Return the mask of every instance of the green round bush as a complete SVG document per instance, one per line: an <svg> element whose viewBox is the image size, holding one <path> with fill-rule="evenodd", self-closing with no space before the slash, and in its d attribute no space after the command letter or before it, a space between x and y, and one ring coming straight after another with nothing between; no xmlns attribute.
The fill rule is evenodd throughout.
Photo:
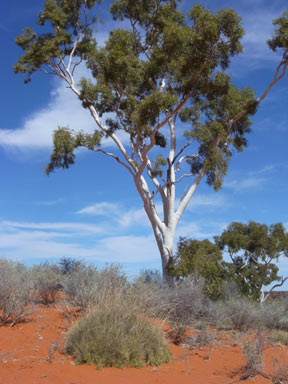
<svg viewBox="0 0 288 384"><path fill-rule="evenodd" d="M125 305L122 309L117 306L115 309L98 307L82 317L69 333L66 340L66 352L76 358L77 363L96 364L97 368L104 367L142 367L147 364L157 366L170 360L171 356L167 343L164 340L161 332L144 319L137 314L125 311Z"/></svg>

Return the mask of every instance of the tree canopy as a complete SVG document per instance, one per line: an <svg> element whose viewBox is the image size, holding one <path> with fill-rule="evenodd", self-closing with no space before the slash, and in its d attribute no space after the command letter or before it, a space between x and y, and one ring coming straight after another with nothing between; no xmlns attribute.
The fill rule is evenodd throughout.
<svg viewBox="0 0 288 384"><path fill-rule="evenodd" d="M223 264L222 252L218 246L207 239L201 241L190 239L180 238L178 245L174 263L171 267L171 272L178 280L185 278L190 275L200 276L204 278L204 285L203 289L205 294L212 299L218 299L223 293L223 281L227 278L227 274Z"/></svg>
<svg viewBox="0 0 288 384"><path fill-rule="evenodd" d="M288 63L288 12L275 20L275 32L268 44L273 51L280 51L282 56L273 78L261 96L256 98L252 88L236 88L226 71L233 56L242 52L241 39L244 33L239 15L231 9L218 10L215 14L197 3L185 14L179 8L180 0L115 0L109 8L113 19L119 22L119 27L111 31L104 45L98 45L94 26L98 21L97 10L101 0L45 0L43 12L39 14L37 32L28 26L15 41L25 52L13 69L17 73L24 73L26 83L36 71L59 76L82 102L83 107L87 109L95 123L95 133L77 132L67 127L60 127L55 131L53 152L46 170L47 175L57 168L67 168L75 162L75 148L85 147L92 151L111 157L128 170L143 202L144 209L150 221L161 256L164 276L168 279L167 269L173 260L173 241L177 224L202 179L216 190L221 187L233 150L242 151L247 145L247 136L251 131L251 117L273 86L285 75ZM83 61L91 75L75 84L75 74ZM185 178L189 185L176 208L177 186ZM100 145L109 137L115 145L113 151L109 152ZM159 213L154 202L160 196L163 208L163 218Z"/></svg>
<svg viewBox="0 0 288 384"><path fill-rule="evenodd" d="M263 288L276 281L278 282L272 289L283 284L288 279L278 276L279 269L276 264L281 256L288 257L288 234L281 223L273 224L269 226L251 221L247 224L236 222L231 223L223 233L219 237L215 237L216 244L223 250L229 253L232 263L226 263L230 275L234 275L240 286L242 291L252 297L256 297L262 302L265 298Z"/></svg>
<svg viewBox="0 0 288 384"><path fill-rule="evenodd" d="M235 282L239 289L239 292L253 299L264 301L272 290L283 285L288 278L279 276L279 269L277 263L281 256L288 257L288 234L281 223L273 224L269 226L251 221L247 224L236 222L231 223L223 232L220 236L215 236L215 244L207 239L201 241L190 239L180 238L174 262L170 270L173 275L178 279L184 279L191 274L203 277L205 282L204 287L204 292L212 299L218 299L223 293L223 285L225 281ZM264 288L274 282L268 293L264 294ZM227 252L231 261L227 261Z"/></svg>

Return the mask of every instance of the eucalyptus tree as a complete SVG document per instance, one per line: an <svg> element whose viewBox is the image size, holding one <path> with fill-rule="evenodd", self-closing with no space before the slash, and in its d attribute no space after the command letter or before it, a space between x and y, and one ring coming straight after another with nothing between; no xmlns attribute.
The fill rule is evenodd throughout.
<svg viewBox="0 0 288 384"><path fill-rule="evenodd" d="M256 298L261 302L266 300L274 289L282 286L288 277L282 277L278 275L279 269L276 264L281 256L288 257L288 234L281 223L275 224L269 226L251 221L247 224L236 222L231 223L224 231L221 236L215 237L216 245L223 251L227 251L231 259L232 263L226 263L226 270L229 275L237 281L241 288L242 292L252 297ZM270 289L265 295L264 288L274 282L274 284Z"/></svg>
<svg viewBox="0 0 288 384"><path fill-rule="evenodd" d="M267 95L270 90L285 74L287 68L288 30L288 14L284 13L275 23L275 34L268 43L272 50L281 51L282 55L272 81L261 96L257 98L249 87L242 89L234 87L226 71L233 56L242 52L240 41L244 33L239 16L232 9L218 10L215 14L195 3L186 15L179 8L180 0L115 0L110 8L113 19L119 22L119 28L113 29L103 47L97 43L97 33L93 33L101 0L46 0L42 11L39 16L37 31L28 26L15 41L25 51L14 68L16 73L23 72L27 83L34 72L40 71L46 74L58 76L82 102L83 107L87 109L95 123L95 133L76 132L66 127L59 127L54 133L54 148L50 162L46 169L47 174L58 168L67 168L75 162L75 148L85 147L92 151L112 158L129 172L143 203L145 211L150 221L161 256L164 278L169 281L167 268L173 260L173 242L176 226L202 179L206 178L208 184L216 190L220 188L228 167L233 148L241 152L247 145L247 135L251 130L250 116L255 113L258 105ZM86 63L91 76L76 83L75 78L76 72L82 62ZM107 137L115 144L110 152L100 145ZM156 199L162 202L163 214L157 210ZM184 193L179 184L186 181L188 185ZM180 191L182 195L178 206L175 205ZM120 28L122 20L124 27Z"/></svg>

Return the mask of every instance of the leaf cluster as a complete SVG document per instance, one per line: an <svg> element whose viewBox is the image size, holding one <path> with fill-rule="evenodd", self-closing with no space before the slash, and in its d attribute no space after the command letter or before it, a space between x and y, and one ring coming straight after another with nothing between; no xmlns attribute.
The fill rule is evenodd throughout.
<svg viewBox="0 0 288 384"><path fill-rule="evenodd" d="M87 14L87 10L92 9L96 3L102 2L99 0L46 0L44 6L43 12L39 14L38 21L39 26L45 27L46 33L39 34L30 27L28 27L16 38L16 42L24 51L24 55L18 61L14 68L14 73L22 73L26 76L24 81L28 83L31 79L31 74L38 70L44 70L48 71L59 64L65 57L71 53L75 36L82 36L74 53L74 56L82 59L86 58L88 53L95 48L96 41L92 36L92 29L90 28L96 21L98 17L93 17L88 23ZM55 72L52 69L51 73Z"/></svg>
<svg viewBox="0 0 288 384"><path fill-rule="evenodd" d="M74 164L75 158L75 149L79 147L85 147L93 151L95 148L100 146L101 140L103 135L98 131L96 131L92 134L84 134L82 131L76 134L67 127L60 127L54 132L53 143L53 151L50 157L50 161L45 170L45 173L48 175L52 172L57 168L67 169Z"/></svg>
<svg viewBox="0 0 288 384"><path fill-rule="evenodd" d="M278 18L273 21L275 28L274 34L273 35L271 40L270 38L267 42L270 48L274 51L280 50L284 50L287 54L288 46L288 12L283 12L283 14ZM286 54L286 58L287 60L287 56Z"/></svg>

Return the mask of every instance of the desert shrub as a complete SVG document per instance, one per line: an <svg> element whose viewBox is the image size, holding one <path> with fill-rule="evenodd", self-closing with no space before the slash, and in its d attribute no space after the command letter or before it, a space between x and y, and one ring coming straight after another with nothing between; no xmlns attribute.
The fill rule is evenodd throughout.
<svg viewBox="0 0 288 384"><path fill-rule="evenodd" d="M73 305L78 307L83 311L107 300L128 284L125 274L122 272L120 267L112 265L110 266L106 266L103 270L99 270L92 265L87 266L81 263L71 274L68 278L63 281L63 290L66 295L69 302Z"/></svg>
<svg viewBox="0 0 288 384"><path fill-rule="evenodd" d="M287 314L288 310L287 299L281 300L276 300L272 302L266 302L260 306L260 312L262 320L266 328L270 329L274 329L287 330L288 332L288 319Z"/></svg>
<svg viewBox="0 0 288 384"><path fill-rule="evenodd" d="M259 308L259 304L257 303L248 301L246 298L242 297L237 299L225 301L225 310L232 326L234 328L238 330L243 331L247 330L251 328L258 329L262 324Z"/></svg>
<svg viewBox="0 0 288 384"><path fill-rule="evenodd" d="M201 347L207 346L212 344L214 340L214 338L213 334L206 329L201 332L200 332L196 335L191 335L183 340L184 344L190 349L203 348Z"/></svg>
<svg viewBox="0 0 288 384"><path fill-rule="evenodd" d="M171 356L168 347L162 336L161 332L145 320L136 312L130 309L130 305L122 301L122 305L119 303L114 306L111 300L110 305L103 306L97 306L83 317L79 321L70 332L66 340L66 351L70 354L75 357L78 363L96 364L98 368L107 366L124 367L129 366L142 367L148 364L157 366L170 360Z"/></svg>
<svg viewBox="0 0 288 384"><path fill-rule="evenodd" d="M82 265L72 272L69 276L63 283L63 291L67 296L67 300L73 305L79 307L82 311L88 308L94 303L97 290L97 281L99 272L96 267L90 266Z"/></svg>
<svg viewBox="0 0 288 384"><path fill-rule="evenodd" d="M80 268L80 267L82 264L83 263L79 260L69 257L62 257L58 263L59 272L63 275L70 275L75 271Z"/></svg>
<svg viewBox="0 0 288 384"><path fill-rule="evenodd" d="M138 301L141 305L143 313L152 318L165 319L167 320L172 311L173 313L173 305L171 295L171 289L163 284L163 280L158 270L146 270L141 272L139 276L134 280L130 286L130 290L133 291L134 296L138 297Z"/></svg>
<svg viewBox="0 0 288 384"><path fill-rule="evenodd" d="M8 323L12 326L21 321L27 316L30 310L28 310L28 306L31 302L31 287L27 269L22 264L9 261L4 259L0 259L0 326Z"/></svg>
<svg viewBox="0 0 288 384"><path fill-rule="evenodd" d="M146 269L141 271L140 272L140 273L138 277L137 276L136 284L151 284L156 286L157 287L162 287L163 283L162 275L161 274L159 270L155 269Z"/></svg>
<svg viewBox="0 0 288 384"><path fill-rule="evenodd" d="M273 364L272 362L273 369L272 382L275 384L284 384L288 382L288 365L286 361L284 360L282 360L277 356L273 358Z"/></svg>
<svg viewBox="0 0 288 384"><path fill-rule="evenodd" d="M265 338L263 332L258 332L254 340L244 344L242 349L244 356L246 359L247 363L245 367L245 372L241 379L242 380L253 377L259 374L264 375L263 368L263 358L265 342Z"/></svg>
<svg viewBox="0 0 288 384"><path fill-rule="evenodd" d="M34 287L35 299L36 302L39 302L45 305L50 305L55 303L57 294L62 287L62 277L56 264L54 264L47 262L41 263L43 264L33 266L31 270L31 274L33 282Z"/></svg>
<svg viewBox="0 0 288 384"><path fill-rule="evenodd" d="M166 293L170 309L170 317L172 322L176 322L188 325L192 323L196 319L203 319L207 314L210 301L204 296L203 289L204 281L202 277L189 276L184 280L176 283L175 286L169 289L166 287L167 292Z"/></svg>
<svg viewBox="0 0 288 384"><path fill-rule="evenodd" d="M220 329L226 329L230 327L231 327L231 322L229 310L228 312L226 303L222 300L217 301L210 302L210 303L208 307L207 320L208 323Z"/></svg>

